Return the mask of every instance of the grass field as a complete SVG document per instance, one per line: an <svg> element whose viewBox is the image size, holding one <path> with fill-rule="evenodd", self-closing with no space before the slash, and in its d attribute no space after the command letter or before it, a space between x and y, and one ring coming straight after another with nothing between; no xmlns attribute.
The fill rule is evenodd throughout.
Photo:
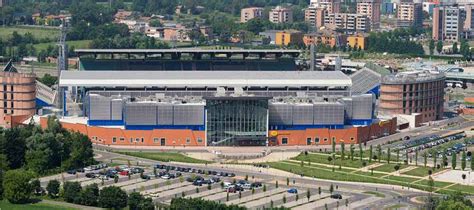
<svg viewBox="0 0 474 210"><path fill-rule="evenodd" d="M419 167L409 171L404 172L403 174L415 176L419 176L421 177L428 176L428 171L431 170L432 170L433 173L438 172L445 169L433 170L433 169L429 167L425 167L419 166Z"/></svg>
<svg viewBox="0 0 474 210"><path fill-rule="evenodd" d="M0 209L11 210L46 210L44 209L53 210L75 210L75 208L66 207L50 204L44 203L24 204L12 204L7 201L7 200L4 200L0 201Z"/></svg>
<svg viewBox="0 0 474 210"><path fill-rule="evenodd" d="M29 32L30 33L36 38L39 39L49 38L54 40L58 39L59 35L59 30L44 28L23 27L21 26L14 26L12 27L0 27L0 39L5 40L9 38L14 31L16 31L20 34L23 35Z"/></svg>
<svg viewBox="0 0 474 210"><path fill-rule="evenodd" d="M202 163L202 164L206 163L210 163L209 161L201 160L192 158L176 152L117 152L117 153L143 158L159 161L165 162L170 161L176 162L193 163Z"/></svg>
<svg viewBox="0 0 474 210"><path fill-rule="evenodd" d="M328 161L328 157L332 156L328 154L316 153L311 153L307 155L301 154L294 158L292 159L297 160L302 160L306 162L309 161L316 163L329 164L333 164L333 161ZM353 162L351 160L347 158L341 162L341 160L340 156L336 156L335 166L339 166L340 164L345 167L348 167L359 168L363 166L361 161L357 158L354 158Z"/></svg>
<svg viewBox="0 0 474 210"><path fill-rule="evenodd" d="M378 171L387 172L392 173L390 172L395 172L394 166L397 164L385 164L381 166L379 166L374 168L374 171ZM408 167L408 165L400 164L399 163L400 168L399 170L403 169L407 167Z"/></svg>
<svg viewBox="0 0 474 210"><path fill-rule="evenodd" d="M89 48L89 44L91 43L91 40L79 40L77 41L68 41L66 42L69 48L74 47L75 49L84 48ZM42 50L45 50L50 46L56 47L57 42L51 42L49 43L42 43L33 45L38 53L39 52Z"/></svg>

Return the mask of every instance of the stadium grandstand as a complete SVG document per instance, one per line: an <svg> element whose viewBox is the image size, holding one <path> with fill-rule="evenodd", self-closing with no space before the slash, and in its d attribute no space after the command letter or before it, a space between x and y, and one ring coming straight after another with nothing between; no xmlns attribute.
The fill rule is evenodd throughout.
<svg viewBox="0 0 474 210"><path fill-rule="evenodd" d="M295 66L295 59L300 51L274 50L185 50L77 50L80 56L81 67L80 71L62 71L59 84L65 97L63 101L64 116L61 120L65 128L81 132L89 136L94 143L116 145L184 146L279 145L310 145L338 143L355 143L367 141L375 137L395 132L397 119L390 119L381 124L375 117L375 95L370 93L353 94L353 79L339 71L299 71ZM201 68L196 68L197 63L209 65ZM249 65L256 65L250 69Z"/></svg>

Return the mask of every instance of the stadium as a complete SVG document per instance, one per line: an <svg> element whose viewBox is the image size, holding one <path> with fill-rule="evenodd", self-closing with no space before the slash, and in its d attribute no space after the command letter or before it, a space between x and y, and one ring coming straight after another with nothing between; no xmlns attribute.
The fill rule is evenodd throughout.
<svg viewBox="0 0 474 210"><path fill-rule="evenodd" d="M94 143L109 145L184 146L265 146L288 145L313 145L337 143L355 144L368 141L374 138L394 133L396 129L396 119L376 119L376 94L373 93L374 83L361 80L360 76L366 77L374 73L359 73L357 78L352 78L339 71L299 71L295 59L301 52L294 50L207 50L189 49L147 50L77 50L80 64L77 70L62 71L60 76L61 100L64 115L61 119L63 127L83 133L89 136Z"/></svg>

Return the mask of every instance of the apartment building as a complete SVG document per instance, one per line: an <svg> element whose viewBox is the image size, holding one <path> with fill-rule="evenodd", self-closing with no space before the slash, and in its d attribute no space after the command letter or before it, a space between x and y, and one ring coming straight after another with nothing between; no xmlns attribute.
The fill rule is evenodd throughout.
<svg viewBox="0 0 474 210"><path fill-rule="evenodd" d="M305 10L305 22L309 23L312 27L320 28L320 27L324 26L324 21L325 17L328 13L328 10L325 9L320 7L310 7Z"/></svg>
<svg viewBox="0 0 474 210"><path fill-rule="evenodd" d="M456 6L442 6L433 8L433 17L432 38L435 40L440 40L454 42L458 42L463 32L464 22L466 15L464 10Z"/></svg>
<svg viewBox="0 0 474 210"><path fill-rule="evenodd" d="M289 23L293 22L293 13L291 9L282 7L281 6L277 6L269 12L269 20L274 23Z"/></svg>
<svg viewBox="0 0 474 210"><path fill-rule="evenodd" d="M413 26L418 27L422 26L423 18L423 5L419 3L415 3L412 1L407 1L405 2L401 2L398 4L397 13L397 25L400 27L408 27Z"/></svg>
<svg viewBox="0 0 474 210"><path fill-rule="evenodd" d="M379 28L380 24L380 20L381 12L380 7L381 9L381 1L379 0L358 0L357 5L357 14L362 15L367 15L370 21L373 28Z"/></svg>
<svg viewBox="0 0 474 210"><path fill-rule="evenodd" d="M247 22L252 19L255 18L263 17L263 8L257 7L253 7L249 8L245 8L241 10L241 17L240 22L243 23Z"/></svg>
<svg viewBox="0 0 474 210"><path fill-rule="evenodd" d="M329 28L333 29L334 30L338 29L339 30L343 30L347 32L369 32L371 29L371 25L370 20L367 15L356 14L350 13L336 13L332 14L328 14L325 18L324 24Z"/></svg>

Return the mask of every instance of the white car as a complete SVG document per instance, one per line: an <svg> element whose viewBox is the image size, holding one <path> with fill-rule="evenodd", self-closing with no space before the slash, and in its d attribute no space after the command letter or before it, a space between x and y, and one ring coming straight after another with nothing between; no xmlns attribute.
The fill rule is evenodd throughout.
<svg viewBox="0 0 474 210"><path fill-rule="evenodd" d="M231 182L224 182L224 188L227 189L231 187L235 187L234 186Z"/></svg>
<svg viewBox="0 0 474 210"><path fill-rule="evenodd" d="M160 177L163 179L170 179L170 175L168 174L166 174Z"/></svg>

